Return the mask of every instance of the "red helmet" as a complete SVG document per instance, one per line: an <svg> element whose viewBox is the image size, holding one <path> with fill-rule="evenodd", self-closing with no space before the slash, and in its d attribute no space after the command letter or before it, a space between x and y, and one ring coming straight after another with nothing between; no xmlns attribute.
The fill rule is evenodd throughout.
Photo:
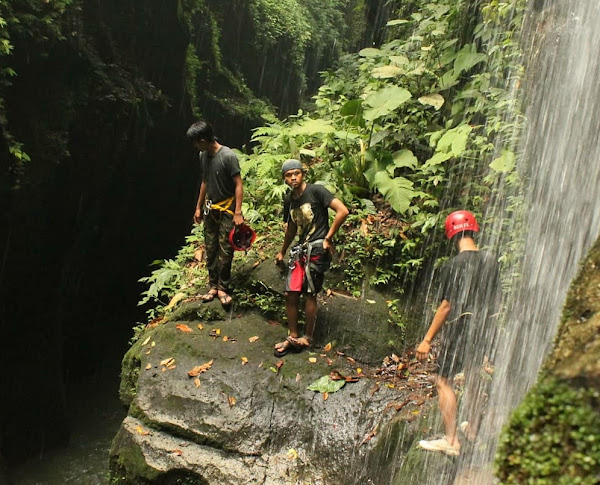
<svg viewBox="0 0 600 485"><path fill-rule="evenodd" d="M456 234L465 231L479 232L479 227L475 217L471 212L464 210L460 210L452 213L446 218L445 225L445 233L447 238L450 239Z"/></svg>
<svg viewBox="0 0 600 485"><path fill-rule="evenodd" d="M256 238L256 234L254 230L245 224L243 224L234 227L229 234L229 242L235 251L247 251Z"/></svg>

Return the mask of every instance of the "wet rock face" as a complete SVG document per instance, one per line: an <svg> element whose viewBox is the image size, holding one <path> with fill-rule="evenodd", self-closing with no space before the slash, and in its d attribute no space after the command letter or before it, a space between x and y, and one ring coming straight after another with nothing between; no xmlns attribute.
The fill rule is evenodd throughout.
<svg viewBox="0 0 600 485"><path fill-rule="evenodd" d="M389 350L386 346L395 333L381 316L387 312L385 300L380 297L373 303L331 297L320 305L319 330L313 351L275 358L272 345L286 337L287 329L254 314L228 314L216 303L186 302L170 320L146 331L123 359L121 395L129 410L111 449L111 474L116 483L172 483L184 471L195 483L227 485L254 484L352 484L377 483L369 457L377 441L374 437L395 415L388 404L407 399L400 391L377 384L367 376L327 395L306 389L311 383L335 369L345 376L368 374L366 362L380 362ZM195 378L187 374L197 366L205 366ZM333 347L327 351L323 348L330 341ZM360 313L362 321L352 323ZM215 319L206 322L207 315Z"/></svg>

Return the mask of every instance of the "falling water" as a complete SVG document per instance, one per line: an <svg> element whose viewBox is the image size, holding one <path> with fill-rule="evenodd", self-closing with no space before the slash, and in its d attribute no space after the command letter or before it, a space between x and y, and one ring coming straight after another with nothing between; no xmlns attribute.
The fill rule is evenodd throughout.
<svg viewBox="0 0 600 485"><path fill-rule="evenodd" d="M578 269L578 265L598 236L600 229L600 30L600 3L596 0L529 0L526 38L530 39L530 51L526 53L526 130L521 143L521 172L524 182L524 221L511 225L524 240L523 253L510 272L520 275L511 285L501 332L491 356L496 367L486 413L474 450L464 454L456 461L429 475L426 482L431 485L473 483L484 485L496 483L491 471L501 427L535 382L540 368L550 350L568 288ZM489 208L487 216L496 220L496 235L499 228L509 225L500 215L504 212L506 199ZM424 469L431 470L434 462L442 462L440 455L428 453L424 456ZM393 484L424 483L413 476L397 477ZM502 240L484 240L483 244L502 244Z"/></svg>

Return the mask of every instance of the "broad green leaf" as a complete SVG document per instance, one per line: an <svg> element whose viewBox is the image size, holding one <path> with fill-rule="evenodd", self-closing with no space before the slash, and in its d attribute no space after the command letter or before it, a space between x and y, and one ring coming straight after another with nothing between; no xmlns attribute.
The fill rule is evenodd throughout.
<svg viewBox="0 0 600 485"><path fill-rule="evenodd" d="M357 133L339 130L336 130L333 134L335 137L341 140L353 140L360 137L361 136Z"/></svg>
<svg viewBox="0 0 600 485"><path fill-rule="evenodd" d="M395 56L390 56L390 61L394 64L398 66L403 66L409 63L409 59L405 56L401 55L393 55Z"/></svg>
<svg viewBox="0 0 600 485"><path fill-rule="evenodd" d="M379 49L375 48L365 48L358 52L361 57L375 57L384 55L384 52Z"/></svg>
<svg viewBox="0 0 600 485"><path fill-rule="evenodd" d="M396 86L388 86L371 94L365 99L365 103L373 108L364 112L364 119L368 121L372 121L382 116L388 115L395 110L409 99L412 97L409 91L403 88Z"/></svg>
<svg viewBox="0 0 600 485"><path fill-rule="evenodd" d="M409 20L399 19L395 19L387 22L386 26L392 26L404 24L411 22Z"/></svg>
<svg viewBox="0 0 600 485"><path fill-rule="evenodd" d="M442 95L435 93L437 94L432 94L423 96L417 99L418 101L425 105L433 106L438 111L443 105L445 101Z"/></svg>
<svg viewBox="0 0 600 485"><path fill-rule="evenodd" d="M398 151L393 154L393 160L394 168L402 168L407 167L413 169L417 166L418 160L415 156L412 151L406 149Z"/></svg>
<svg viewBox="0 0 600 485"><path fill-rule="evenodd" d="M404 213L410 206L411 201L414 197L415 193L413 189L413 182L403 177L390 178L387 172L380 172L376 174L374 181L374 185L389 203L394 210L400 214Z"/></svg>
<svg viewBox="0 0 600 485"><path fill-rule="evenodd" d="M299 153L305 155L309 156L313 158L316 157L316 152L313 150L303 148L299 150Z"/></svg>
<svg viewBox="0 0 600 485"><path fill-rule="evenodd" d="M346 102L341 108L339 112L342 116L360 116L363 110L362 105L363 102L362 99L354 99Z"/></svg>
<svg viewBox="0 0 600 485"><path fill-rule="evenodd" d="M463 124L455 128L448 130L440 139L437 145L437 151L442 152L449 152L456 156L461 156L465 149L469 135L472 130L471 125Z"/></svg>
<svg viewBox="0 0 600 485"><path fill-rule="evenodd" d="M336 380L331 379L329 376L323 376L315 381L306 388L310 390L323 393L333 393L338 391L344 386L346 382L344 379Z"/></svg>
<svg viewBox="0 0 600 485"><path fill-rule="evenodd" d="M447 153L437 152L429 159L424 163L423 168L426 168L432 166L438 165L451 158L453 158L454 155L451 153Z"/></svg>
<svg viewBox="0 0 600 485"><path fill-rule="evenodd" d="M290 128L289 134L293 136L302 135L307 135L328 133L332 133L334 129L330 122L323 119L308 119L310 120L303 121L297 125Z"/></svg>
<svg viewBox="0 0 600 485"><path fill-rule="evenodd" d="M446 90L452 87L458 83L458 76L454 73L455 72L451 70L447 72L440 78L439 83L439 85L441 90Z"/></svg>
<svg viewBox="0 0 600 485"><path fill-rule="evenodd" d="M504 173L510 172L515 166L515 155L512 151L508 150L503 150L501 156L493 160L490 165L490 168L497 172Z"/></svg>
<svg viewBox="0 0 600 485"><path fill-rule="evenodd" d="M381 78L383 79L388 78L392 78L400 75L404 73L404 69L394 65L389 65L385 66L381 66L376 68L371 71L371 75L375 78Z"/></svg>
<svg viewBox="0 0 600 485"><path fill-rule="evenodd" d="M387 167L394 162L391 154L389 152L385 152L382 156L376 158L372 156L373 154L373 150L367 150L366 155L367 160L371 159L370 160L368 168L362 173L369 184L370 188L374 186L377 174L381 172L386 173Z"/></svg>
<svg viewBox="0 0 600 485"><path fill-rule="evenodd" d="M475 45L469 44L463 47L458 53L454 63L454 73L458 76L462 72L467 71L480 62L487 60L487 56L483 54L477 53Z"/></svg>
<svg viewBox="0 0 600 485"><path fill-rule="evenodd" d="M378 144L389 136L393 134L392 133L389 129L385 129L377 132L373 134L371 138L369 147L372 147Z"/></svg>

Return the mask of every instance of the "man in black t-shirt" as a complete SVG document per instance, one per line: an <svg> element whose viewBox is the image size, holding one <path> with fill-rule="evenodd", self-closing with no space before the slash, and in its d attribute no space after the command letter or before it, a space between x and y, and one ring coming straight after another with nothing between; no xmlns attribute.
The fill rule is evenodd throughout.
<svg viewBox="0 0 600 485"><path fill-rule="evenodd" d="M224 306L230 305L232 301L229 291L232 262L234 251L229 241L229 233L233 227L241 225L244 221L242 210L243 187L238 159L229 147L221 145L216 139L211 125L204 121L198 121L190 126L186 134L200 152L201 184L193 221L198 224L204 223L204 232L207 262L207 267L209 274L209 291L200 297L205 302L213 301L217 296Z"/></svg>
<svg viewBox="0 0 600 485"><path fill-rule="evenodd" d="M275 346L274 354L279 357L291 352L298 352L310 347L314 333L317 313L317 304L316 295L322 288L325 271L328 269L333 246L332 238L344 221L349 212L344 204L321 185L305 183L303 165L297 160L290 159L283 163L282 174L286 183L292 190L287 195L284 202L284 220L287 224L282 250L276 256L276 263L282 263L286 252L297 234L299 242L290 249L289 269L286 285L286 311L289 329L289 338ZM301 338L298 332L298 308L301 293L305 300L305 333ZM328 210L330 208L335 211L335 216L330 228Z"/></svg>
<svg viewBox="0 0 600 485"><path fill-rule="evenodd" d="M432 451L439 451L452 456L459 455L460 445L457 435L457 402L451 379L457 374L464 371L469 402L468 407L469 413L476 413L482 396L474 382L490 347L489 323L498 306L498 298L500 286L498 264L491 255L478 249L473 238L479 228L475 217L469 211L455 211L446 218L446 236L454 242L460 253L442 266L439 277L439 305L426 336L416 349L417 358L422 360L428 357L433 339L441 330L441 349L438 357L439 369L436 379L440 410L444 422L445 434L444 438L418 442L420 447ZM465 422L464 430L472 440L479 416L472 416L472 429L469 431L469 423Z"/></svg>

